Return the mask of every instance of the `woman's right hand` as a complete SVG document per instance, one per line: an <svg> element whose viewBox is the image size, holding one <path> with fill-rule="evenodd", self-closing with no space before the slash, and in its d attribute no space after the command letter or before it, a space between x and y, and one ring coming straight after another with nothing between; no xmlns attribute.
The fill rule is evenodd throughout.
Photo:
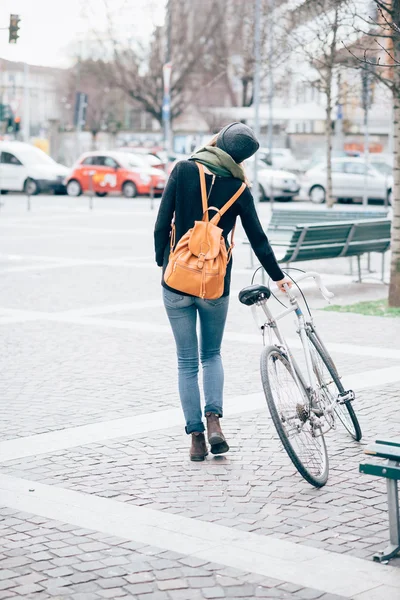
<svg viewBox="0 0 400 600"><path fill-rule="evenodd" d="M292 287L293 283L291 279L287 277L284 277L284 278L280 280L275 282L277 286L282 292L286 293L285 287L283 286L287 285L290 289Z"/></svg>

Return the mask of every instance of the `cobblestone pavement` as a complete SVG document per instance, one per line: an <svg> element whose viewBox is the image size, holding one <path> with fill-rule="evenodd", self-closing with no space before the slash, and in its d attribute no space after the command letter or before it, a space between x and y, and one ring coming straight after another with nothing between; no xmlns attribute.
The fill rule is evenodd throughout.
<svg viewBox="0 0 400 600"><path fill-rule="evenodd" d="M339 596L230 568L200 559L106 535L6 508L0 508L1 546L0 599L17 597L45 599L56 598L72 598L76 600L120 599L136 598L140 600L193 600L227 598L267 598L301 600L341 600Z"/></svg>
<svg viewBox="0 0 400 600"><path fill-rule="evenodd" d="M2 416L0 427L0 474L135 506L255 534L260 539L285 540L299 546L299 557L306 548L320 549L333 557L342 554L372 565L371 555L386 545L388 533L384 482L358 473L363 446L380 434L398 436L400 377L386 381L385 369L396 369L400 356L400 325L394 320L324 312L318 295L311 286L305 288L320 329L344 378L375 372L373 387L359 387L356 405L364 436L361 445L350 440L341 428L327 436L331 471L327 486L316 491L298 476L280 445L265 408L250 409L246 400L261 391L258 365L260 346L248 309L240 305L232 293L224 352L226 372L226 417L223 424L231 445L230 454L195 465L188 460L188 439L176 418L163 429L107 437L107 422L178 409L174 347L160 299L159 272L153 265L152 228L155 212L150 210L148 200L96 200L94 212L87 209L87 198L34 198L32 213L25 212L24 198L10 195L0 216L0 401ZM70 524L61 512L57 521L0 502L0 598L69 598L79 600L98 598L130 598L164 600L228 598L287 598L332 600L353 595L337 596L292 582L290 571L285 580L267 577L254 570L242 571L217 561L208 562L195 556L164 549L149 539L149 545ZM105 423L101 440L90 444L83 433L62 450L25 453L25 457L6 461L1 451L7 443L25 444L48 432L73 432L77 426ZM343 260L303 265L328 274L326 281L342 302L385 296L382 286L371 280L362 287L345 275L349 264ZM239 244L235 252L234 291L249 283L249 248ZM290 318L283 328L290 339L295 338ZM390 572L399 574L400 559L392 560ZM230 413L231 403L243 403L243 410ZM267 220L268 206L261 206L262 219ZM360 600L384 597L356 595Z"/></svg>

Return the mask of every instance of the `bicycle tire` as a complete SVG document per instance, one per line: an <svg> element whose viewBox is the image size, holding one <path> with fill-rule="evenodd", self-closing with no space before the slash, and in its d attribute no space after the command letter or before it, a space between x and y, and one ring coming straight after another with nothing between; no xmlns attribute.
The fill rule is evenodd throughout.
<svg viewBox="0 0 400 600"><path fill-rule="evenodd" d="M301 381L293 375L292 368L286 356L280 349L275 346L269 346L264 348L261 356L260 363L261 377L268 408L273 422L280 439L290 459L301 476L309 483L315 487L319 488L325 485L328 479L329 467L327 450L324 437L321 432L319 436L313 436L311 432L308 435L315 440L320 440L316 443L320 446L322 454L322 465L320 474L311 472L309 466L305 465L295 448L292 441L295 437L290 438L283 424L290 420L280 416L274 396L272 379L269 370L269 363L278 360L282 363L302 398L303 402L307 395L306 389L300 390L298 385L302 385ZM292 392L294 388L287 395L294 401Z"/></svg>
<svg viewBox="0 0 400 600"><path fill-rule="evenodd" d="M355 441L360 441L362 438L362 431L358 419L351 402L346 400L343 404L336 403L334 409L337 416L347 431ZM337 395L347 393L342 384L336 367L332 358L326 350L321 344L317 335L314 331L307 331L307 334L310 340L329 373L337 389Z"/></svg>

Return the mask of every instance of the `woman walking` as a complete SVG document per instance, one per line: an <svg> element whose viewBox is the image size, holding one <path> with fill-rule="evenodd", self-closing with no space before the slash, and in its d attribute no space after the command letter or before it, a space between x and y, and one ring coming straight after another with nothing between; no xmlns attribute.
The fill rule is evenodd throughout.
<svg viewBox="0 0 400 600"><path fill-rule="evenodd" d="M199 345L203 376L203 386L205 401L204 413L207 425L207 437L213 454L219 454L229 451L229 446L221 429L220 420L223 415L223 396L224 374L220 351L228 309L232 261L228 262L224 279L222 295L215 299L205 299L203 294L194 296L167 285L164 277L175 240L179 241L195 223L203 218L203 202L209 200L208 205L220 210L221 219L218 224L226 244L239 216L252 248L265 270L284 292L284 283L292 283L284 275L279 266L258 218L252 195L247 187L241 187L246 178L242 163L258 150L259 144L250 127L240 123L232 123L224 128L209 144L197 152L188 160L179 161L172 172L162 198L154 232L156 261L158 266L163 267L163 300L176 343L178 362L179 394L186 422L185 432L192 437L190 457L194 461L203 461L208 453L204 432L198 376L199 368ZM200 345L196 329L197 315L200 321ZM205 171L205 188L202 198L201 177ZM230 207L223 213L223 206L233 199Z"/></svg>

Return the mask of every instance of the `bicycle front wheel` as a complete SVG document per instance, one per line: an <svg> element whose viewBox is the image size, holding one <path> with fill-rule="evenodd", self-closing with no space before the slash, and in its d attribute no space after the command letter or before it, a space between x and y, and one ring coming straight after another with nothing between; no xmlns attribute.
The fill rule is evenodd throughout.
<svg viewBox="0 0 400 600"><path fill-rule="evenodd" d="M360 441L362 437L361 427L350 400L340 404L340 396L346 393L341 381L333 360L322 345L315 332L312 331L307 334L312 344L311 348L314 358L315 372L321 391L325 394L326 398L329 402L334 402L334 410L337 416L345 428L354 440Z"/></svg>
<svg viewBox="0 0 400 600"><path fill-rule="evenodd" d="M322 487L327 482L329 469L327 451L323 435L316 419L311 411L307 392L299 378L293 373L291 365L284 353L274 346L264 348L261 357L261 376L268 407L274 424L281 441L292 462L302 477L315 487Z"/></svg>

